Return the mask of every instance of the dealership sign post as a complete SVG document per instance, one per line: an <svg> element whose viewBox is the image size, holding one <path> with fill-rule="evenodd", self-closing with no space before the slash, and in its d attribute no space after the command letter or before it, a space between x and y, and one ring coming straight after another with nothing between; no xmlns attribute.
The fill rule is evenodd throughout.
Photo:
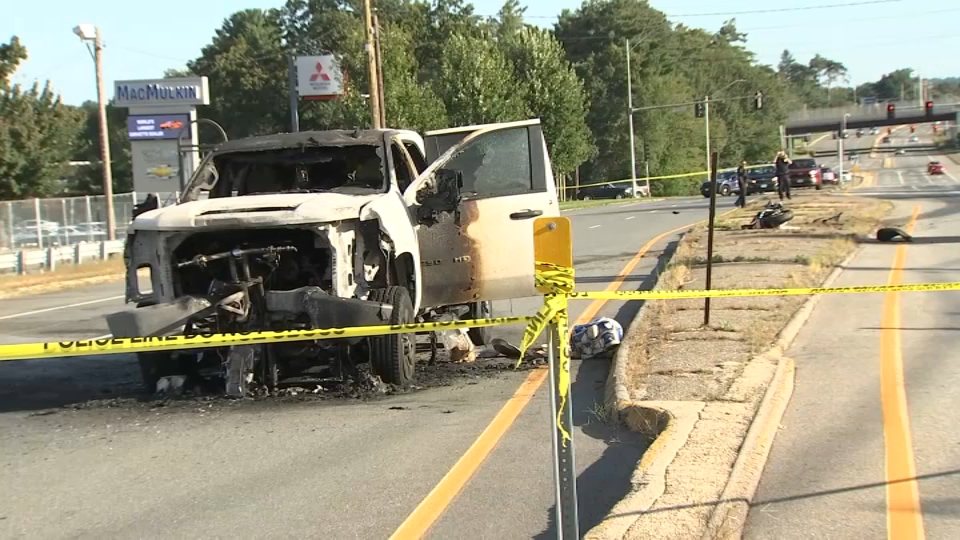
<svg viewBox="0 0 960 540"><path fill-rule="evenodd" d="M149 194L155 193L162 202L170 194L180 191L199 163L198 136L193 124L196 120L196 106L210 104L207 77L190 77L149 80L116 81L113 106L128 108L127 131L131 146L134 189L140 202ZM178 139L188 144L193 150L181 156L178 147Z"/></svg>

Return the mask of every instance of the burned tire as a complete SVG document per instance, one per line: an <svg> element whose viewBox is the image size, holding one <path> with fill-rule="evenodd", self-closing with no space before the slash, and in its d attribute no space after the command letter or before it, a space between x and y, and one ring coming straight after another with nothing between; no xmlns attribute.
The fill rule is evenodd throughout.
<svg viewBox="0 0 960 540"><path fill-rule="evenodd" d="M148 394L154 394L161 378L176 375L183 375L189 378L195 374L195 367L191 363L192 356L175 355L169 351L161 351L157 352L144 352L136 353L141 374L141 379L144 391Z"/></svg>
<svg viewBox="0 0 960 540"><path fill-rule="evenodd" d="M378 336L370 338L371 368L386 383L404 386L415 380L416 342L415 333ZM370 292L368 300L393 305L389 325L414 323L415 315L408 290L398 286L392 286L384 289L375 289Z"/></svg>
<svg viewBox="0 0 960 540"><path fill-rule="evenodd" d="M479 328L469 328L468 334L472 342L475 346L484 346L490 343L491 339L491 327L481 327ZM489 302L477 302L471 306L468 317L472 319L489 318L492 316L492 304Z"/></svg>
<svg viewBox="0 0 960 540"><path fill-rule="evenodd" d="M775 228L791 220L794 216L792 210L787 209L779 214L765 217L761 219L761 228Z"/></svg>

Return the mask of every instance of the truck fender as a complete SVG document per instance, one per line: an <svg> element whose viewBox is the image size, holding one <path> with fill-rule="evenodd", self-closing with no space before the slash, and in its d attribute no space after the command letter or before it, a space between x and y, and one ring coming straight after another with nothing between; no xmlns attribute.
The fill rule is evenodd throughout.
<svg viewBox="0 0 960 540"><path fill-rule="evenodd" d="M396 251L395 255L407 254L411 257L414 276L414 288L411 292L411 299L414 305L414 312L418 312L421 307L421 274L419 245L413 222L402 198L399 193L392 191L366 205L361 210L360 221L378 220L380 230L390 238Z"/></svg>

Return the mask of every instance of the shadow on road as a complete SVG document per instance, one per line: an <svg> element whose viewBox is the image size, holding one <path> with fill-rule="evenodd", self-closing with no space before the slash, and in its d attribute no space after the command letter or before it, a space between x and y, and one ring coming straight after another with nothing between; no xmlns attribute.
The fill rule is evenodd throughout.
<svg viewBox="0 0 960 540"><path fill-rule="evenodd" d="M0 413L16 411L57 408L98 399L138 397L142 394L139 369L135 356L130 353L104 356L56 358L0 362Z"/></svg>
<svg viewBox="0 0 960 540"><path fill-rule="evenodd" d="M915 477L887 482L879 482L860 484L840 488L802 493L782 497L750 501L740 498L718 500L659 508L646 511L631 512L615 515L615 517L660 513L709 506L713 506L724 503L747 503L752 507L762 506L841 494L872 489L882 488L888 485L960 475L960 469L945 471L915 476Z"/></svg>
<svg viewBox="0 0 960 540"><path fill-rule="evenodd" d="M606 383L611 362L607 359L591 359L575 363L576 367L571 393L571 398L573 405L573 424L585 435L605 442L607 446L601 457L579 474L577 480L579 529L582 536L590 529L602 522L610 510L631 490L631 478L637 464L652 441L620 424L614 424L600 419ZM639 282L636 287L621 287L621 290L649 290L655 286L657 277L669 262L679 243L677 239L669 243L657 257L657 264L651 272L645 275L630 275L625 281ZM642 301L624 302L614 317L626 330L641 307ZM550 508L548 528L534 538L543 540L556 538L555 505ZM608 276L606 282L612 281L616 276Z"/></svg>

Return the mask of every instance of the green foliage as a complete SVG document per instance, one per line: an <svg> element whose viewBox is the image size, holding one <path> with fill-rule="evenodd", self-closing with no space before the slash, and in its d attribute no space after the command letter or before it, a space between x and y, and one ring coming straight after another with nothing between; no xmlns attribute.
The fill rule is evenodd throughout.
<svg viewBox="0 0 960 540"><path fill-rule="evenodd" d="M79 161L87 161L91 164L76 167L67 189L71 194L82 195L98 195L103 193L103 176L100 149L98 103L89 101L82 104L78 109L84 121L74 144L72 159ZM127 110L107 105L108 132L111 154L111 170L114 193L123 193L133 191L131 147L128 139L126 122Z"/></svg>
<svg viewBox="0 0 960 540"><path fill-rule="evenodd" d="M9 83L9 78L16 70L20 62L27 58L27 51L20 43L15 36L7 45L0 45L0 199L12 199L49 196L59 193L62 189L60 181L67 172L77 134L84 116L74 108L62 104L59 96L55 94L48 83L41 87L37 82L29 88Z"/></svg>

